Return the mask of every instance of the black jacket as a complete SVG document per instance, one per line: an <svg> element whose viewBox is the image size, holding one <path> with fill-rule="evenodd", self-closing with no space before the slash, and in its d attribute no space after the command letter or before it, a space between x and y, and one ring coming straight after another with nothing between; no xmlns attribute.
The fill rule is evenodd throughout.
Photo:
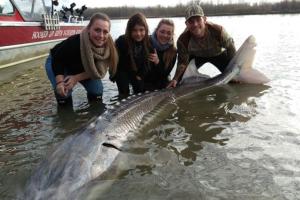
<svg viewBox="0 0 300 200"><path fill-rule="evenodd" d="M175 65L177 56L175 55L171 62L170 62L168 66L167 67L163 60L163 59L165 51L162 51L156 50L159 58L159 63L153 67L149 77L148 76L146 81L151 83L153 85L154 89L161 89L166 87L169 82L169 77L170 73Z"/></svg>
<svg viewBox="0 0 300 200"><path fill-rule="evenodd" d="M80 35L78 34L72 36L61 42L52 48L50 51L52 58L52 68L55 75L55 76L60 75L64 75L66 71L69 75L75 75L81 73L85 71L82 63L80 49Z"/></svg>
<svg viewBox="0 0 300 200"><path fill-rule="evenodd" d="M127 44L125 37L125 35L121 35L115 42L116 47L118 51L119 56L119 60L117 68L117 71L121 71L129 73L132 76L138 76L142 78L143 79L147 76L154 64L154 63L148 61L147 55L145 50L141 43L135 43L135 46L141 48L141 52L140 50L135 57L134 55L134 61L136 66L136 70L134 69L133 69L130 57L130 50ZM153 53L153 49L149 49L148 51Z"/></svg>

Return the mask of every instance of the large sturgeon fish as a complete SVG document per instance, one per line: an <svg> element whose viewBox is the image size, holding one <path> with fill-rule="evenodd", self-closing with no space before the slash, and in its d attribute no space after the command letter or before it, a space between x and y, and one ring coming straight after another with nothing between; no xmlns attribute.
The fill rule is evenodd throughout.
<svg viewBox="0 0 300 200"><path fill-rule="evenodd" d="M135 133L135 131L141 127L146 115L160 105L166 104L175 99L181 98L199 91L215 86L228 83L234 77L236 77L244 66L249 66L249 62L252 62L255 52L255 38L251 35L239 49L236 54L227 67L225 72L212 78L205 78L199 74L192 61L183 77L183 84L174 89L166 89L141 95L132 96L116 105L114 109L109 109L83 130L74 135L68 137L55 147L53 152L50 153L41 163L30 178L26 186L24 194L25 199L72 199L77 190L106 171L113 163L120 152L125 141Z"/></svg>

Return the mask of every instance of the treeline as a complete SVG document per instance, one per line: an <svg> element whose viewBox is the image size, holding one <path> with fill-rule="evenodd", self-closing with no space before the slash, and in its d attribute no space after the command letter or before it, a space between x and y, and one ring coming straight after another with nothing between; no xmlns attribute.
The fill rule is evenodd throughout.
<svg viewBox="0 0 300 200"><path fill-rule="evenodd" d="M233 4L222 4L200 3L204 11L207 16L230 15L262 14L300 13L300 0L285 0L277 3L259 3L251 4L247 3ZM112 19L117 18L128 18L133 14L137 12L142 12L148 17L183 17L187 6L187 4L179 4L173 7L164 7L160 6L139 8L137 7L130 7L126 6L118 7L94 8L89 8L85 11L84 16L87 20L94 12L103 12L109 15Z"/></svg>

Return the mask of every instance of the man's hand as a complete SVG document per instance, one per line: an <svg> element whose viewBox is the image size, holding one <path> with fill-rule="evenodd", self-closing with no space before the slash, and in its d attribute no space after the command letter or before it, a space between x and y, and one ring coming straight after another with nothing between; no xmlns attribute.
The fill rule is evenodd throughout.
<svg viewBox="0 0 300 200"><path fill-rule="evenodd" d="M170 81L170 82L167 86L167 88L175 88L177 85L177 80L174 79Z"/></svg>

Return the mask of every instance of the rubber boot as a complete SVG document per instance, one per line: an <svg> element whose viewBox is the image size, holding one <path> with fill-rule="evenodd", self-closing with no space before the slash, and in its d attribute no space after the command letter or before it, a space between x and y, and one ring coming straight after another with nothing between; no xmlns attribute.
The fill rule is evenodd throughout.
<svg viewBox="0 0 300 200"><path fill-rule="evenodd" d="M56 93L55 94L55 95L57 102L59 106L71 106L71 107L73 106L73 102L71 94L69 97L64 98L60 96Z"/></svg>
<svg viewBox="0 0 300 200"><path fill-rule="evenodd" d="M88 93L87 98L88 96L89 106L89 113L93 115L100 115L106 110L106 106L102 101L102 95L97 95L99 96L93 95L89 95Z"/></svg>
<svg viewBox="0 0 300 200"><path fill-rule="evenodd" d="M95 95L87 94L87 96L89 103L97 102L101 102L102 104L102 95Z"/></svg>

